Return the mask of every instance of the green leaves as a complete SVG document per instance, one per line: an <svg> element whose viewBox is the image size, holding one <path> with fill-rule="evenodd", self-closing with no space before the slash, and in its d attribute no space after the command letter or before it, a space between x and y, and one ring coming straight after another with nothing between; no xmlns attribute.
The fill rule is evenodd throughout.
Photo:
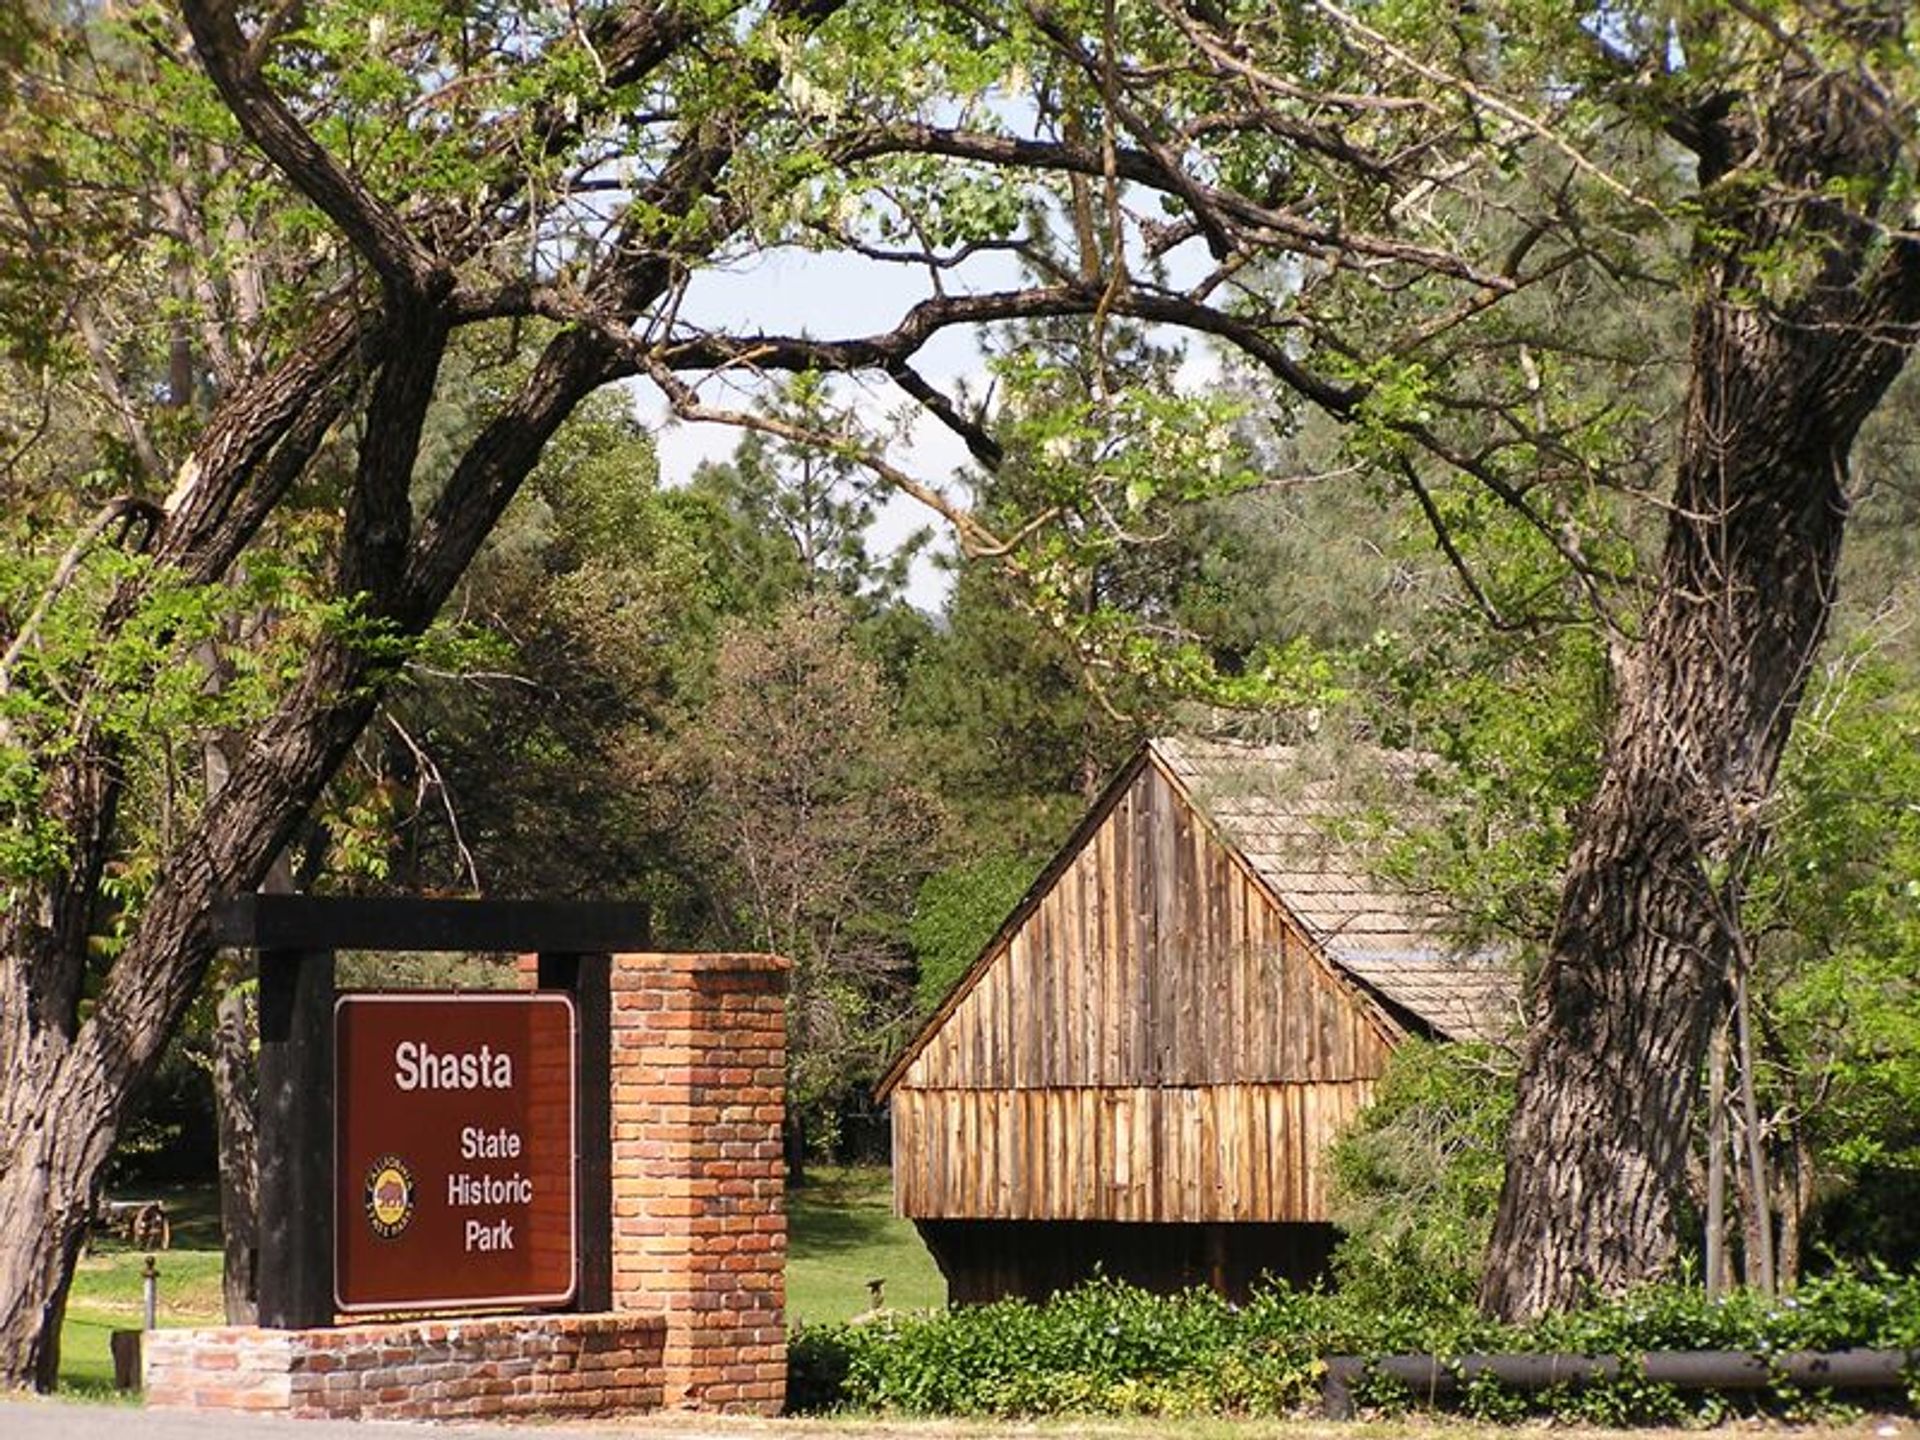
<svg viewBox="0 0 1920 1440"><path fill-rule="evenodd" d="M1409 1041L1394 1052L1371 1102L1328 1153L1334 1182L1333 1215L1345 1233L1335 1260L1341 1284L1355 1304L1385 1308L1408 1303L1408 1294L1470 1306L1503 1179L1506 1129L1512 1111L1514 1058L1482 1046Z"/></svg>
<svg viewBox="0 0 1920 1440"><path fill-rule="evenodd" d="M56 589L54 558L37 550L16 531L0 565L0 613L34 617L0 699L0 885L52 877L67 860L69 842L47 779L81 747L112 746L132 795L123 809L128 824L108 878L121 929L136 910L161 853L202 804L203 751L263 718L286 691L317 634L361 627L347 608L312 601L300 571L264 555L225 585L190 585L146 559L102 544L80 555L65 583ZM98 622L103 609L128 605L125 621L102 637Z"/></svg>
<svg viewBox="0 0 1920 1440"><path fill-rule="evenodd" d="M1316 1361L1269 1330L1270 1311L1235 1309L1207 1291L1161 1298L1122 1283L1095 1280L1040 1307L1012 1300L930 1316L894 1316L863 1326L807 1328L793 1338L793 1363L807 1373L845 1369L838 1386L814 1403L924 1415L987 1415L1007 1417L1101 1414L1169 1416L1228 1413L1279 1414L1307 1400L1317 1381Z"/></svg>
<svg viewBox="0 0 1920 1440"><path fill-rule="evenodd" d="M1920 1172L1920 959L1920 818L1912 801L1920 786L1920 698L1909 676L1864 649L1833 666L1813 695L1783 768L1782 794L1772 847L1749 883L1748 918L1759 940L1759 970L1776 1064L1768 1070L1766 1093L1812 1141L1830 1191L1826 1243L1851 1252L1870 1246L1910 1255L1914 1238L1894 1215L1853 1211L1844 1191Z"/></svg>
<svg viewBox="0 0 1920 1440"><path fill-rule="evenodd" d="M1410 1268L1397 1293L1423 1297L1392 1306L1371 1298L1273 1286L1236 1308L1203 1289L1159 1297L1120 1283L1096 1280L1038 1306L1010 1300L931 1316L897 1315L860 1325L802 1328L791 1339L795 1408L1018 1418L1100 1415L1290 1415L1318 1404L1324 1356L1407 1353L1455 1356L1468 1352L1555 1353L1633 1357L1649 1351L1722 1350L1761 1355L1794 1349L1913 1348L1920 1337L1920 1281L1883 1272L1811 1280L1792 1298L1774 1303L1745 1290L1716 1303L1683 1286L1658 1286L1522 1329L1479 1321L1470 1304L1425 1290ZM1451 1402L1472 1416L1510 1421L1533 1415L1606 1424L1715 1422L1748 1408L1763 1414L1820 1414L1822 1403L1787 1389L1735 1397L1650 1386L1630 1372L1616 1381L1515 1394L1484 1381L1466 1387ZM1377 1410L1439 1409L1435 1397L1376 1383L1362 1397Z"/></svg>
<svg viewBox="0 0 1920 1440"><path fill-rule="evenodd" d="M930 875L917 891L907 931L918 968L914 999L920 1015L930 1014L965 973L1025 893L1035 874L1035 866L1017 855L995 852Z"/></svg>

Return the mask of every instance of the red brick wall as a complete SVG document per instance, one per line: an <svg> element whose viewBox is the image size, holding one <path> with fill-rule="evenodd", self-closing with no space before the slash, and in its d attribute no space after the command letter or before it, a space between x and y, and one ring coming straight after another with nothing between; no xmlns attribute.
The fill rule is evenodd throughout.
<svg viewBox="0 0 1920 1440"><path fill-rule="evenodd" d="M784 1095L786 962L770 955L616 955L612 972L613 1120L613 1288L615 1308L665 1316L664 1401L669 1406L777 1415L785 1395L784 1271L786 1247L782 1129Z"/></svg>
<svg viewBox="0 0 1920 1440"><path fill-rule="evenodd" d="M503 1418L536 1415L619 1415L655 1410L662 1404L665 1323L658 1315L533 1316L427 1320L292 1331L232 1328L148 1332L142 1339L146 1401L153 1406L280 1413L298 1418L377 1419Z"/></svg>

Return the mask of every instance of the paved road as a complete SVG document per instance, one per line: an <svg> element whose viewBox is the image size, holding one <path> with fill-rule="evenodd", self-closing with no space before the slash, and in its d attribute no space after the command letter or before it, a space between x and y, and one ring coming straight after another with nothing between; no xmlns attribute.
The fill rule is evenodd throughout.
<svg viewBox="0 0 1920 1440"><path fill-rule="evenodd" d="M181 1411L145 1410L137 1406L97 1405L29 1400L0 1400L0 1440L183 1440L249 1440L253 1437L271 1437L275 1440L413 1440L421 1440L423 1427L417 1425L297 1422L277 1418L202 1414ZM516 1433L503 1427L433 1428L432 1435L450 1440L493 1440Z"/></svg>
<svg viewBox="0 0 1920 1440"><path fill-rule="evenodd" d="M145 1410L135 1407L0 1398L0 1440L1164 1440L1165 1434L1202 1434L1222 1440L1357 1440L1364 1428L1349 1422L1304 1422L1283 1420L1166 1422L1151 1419L1023 1422L874 1419L869 1421L776 1420L672 1414L599 1422L535 1422L519 1427L302 1421L238 1415ZM1920 1440L1912 1419L1880 1415L1842 1426L1795 1428L1792 1433L1807 1440ZM1417 1418L1395 1425L1404 1440L1511 1440L1525 1431L1452 1419L1431 1423ZM1623 1431L1572 1429L1554 1432L1559 1440L1618 1440ZM1648 1429L1632 1432L1636 1440L1697 1440L1698 1432Z"/></svg>
<svg viewBox="0 0 1920 1440"><path fill-rule="evenodd" d="M145 1409L132 1405L94 1405L48 1400L0 1398L0 1440L422 1440L423 1435L436 1440L526 1440L530 1435L555 1440L608 1440L617 1435L633 1440L770 1440L773 1434L801 1436L813 1426L790 1427L787 1422L683 1415L645 1417L631 1421L564 1425L545 1420L528 1426L486 1425L470 1426L287 1420L282 1418Z"/></svg>

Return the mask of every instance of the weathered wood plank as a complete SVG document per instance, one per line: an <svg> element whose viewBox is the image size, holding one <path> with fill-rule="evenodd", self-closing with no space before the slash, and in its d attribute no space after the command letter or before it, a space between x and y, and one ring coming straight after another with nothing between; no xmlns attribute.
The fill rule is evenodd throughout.
<svg viewBox="0 0 1920 1440"><path fill-rule="evenodd" d="M896 1093L895 1143L935 1148L943 1135L951 1149L939 1159L901 1167L900 1207L908 1214L925 1217L1102 1219L1140 1221L1325 1220L1327 1196L1324 1154L1327 1138L1364 1103L1370 1081L1245 1086L1028 1089L1002 1092L965 1089Z"/></svg>
<svg viewBox="0 0 1920 1440"><path fill-rule="evenodd" d="M1126 1000L1123 977L1126 958L1122 939L1121 916L1124 900L1123 880L1119 866L1116 827L1110 824L1103 832L1101 859L1101 951L1103 970L1102 1001L1102 1033L1103 1063L1097 1077L1100 1084L1123 1084L1131 1072L1126 1068L1123 1037Z"/></svg>
<svg viewBox="0 0 1920 1440"><path fill-rule="evenodd" d="M1142 983L1134 971L1139 962L1137 951L1134 849L1130 812L1127 828L1115 833L1116 889L1114 900L1114 945L1119 967L1116 973L1115 1014L1120 1037L1121 1070L1116 1084L1138 1084L1146 1075L1146 1057L1140 1039L1144 1014Z"/></svg>
<svg viewBox="0 0 1920 1440"><path fill-rule="evenodd" d="M1076 1021L1082 1059L1077 1075L1085 1083L1097 1083L1103 1066L1099 1013L1104 987L1106 961L1099 944L1100 877L1096 851L1089 853L1080 869L1078 892L1077 943L1079 954L1080 995Z"/></svg>
<svg viewBox="0 0 1920 1440"><path fill-rule="evenodd" d="M1136 817L1134 840L1136 881L1135 889L1136 967L1143 996L1141 1015L1141 1044L1145 1062L1140 1078L1147 1084L1165 1083L1167 1073L1166 1056L1161 1038L1161 1026L1164 1013L1165 967L1160 963L1158 916L1156 906L1157 870L1154 853L1156 817L1152 783L1142 786Z"/></svg>

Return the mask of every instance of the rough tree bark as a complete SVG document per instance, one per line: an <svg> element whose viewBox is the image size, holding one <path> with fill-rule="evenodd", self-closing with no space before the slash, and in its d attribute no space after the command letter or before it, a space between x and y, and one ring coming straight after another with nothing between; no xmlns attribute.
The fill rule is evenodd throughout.
<svg viewBox="0 0 1920 1440"><path fill-rule="evenodd" d="M402 641L427 627L560 424L590 392L633 367L619 337L747 218L747 204L728 199L724 178L739 137L718 126L689 127L637 198L637 213L579 287L577 309L417 516L409 499L420 430L449 334L459 325L537 308L524 283L468 291L453 268L500 237L453 227L469 250L439 255L433 213L412 224L328 156L269 91L231 8L216 0L187 0L183 7L201 58L250 137L334 222L380 277L379 292L325 308L281 364L222 398L151 537L151 556L190 580L209 582L226 574L312 459L323 438L365 384L365 441L348 494L336 584L386 636ZM130 933L82 1015L101 874L114 849L120 778L115 749L96 727L78 723L62 756L50 763L50 807L66 824L73 863L0 912L0 1387L54 1384L64 1302L100 1175L129 1106L202 984L215 951L210 920L219 899L255 888L287 845L370 717L397 655L332 635L317 642L279 708L255 733L188 833L167 852ZM716 20L685 7L636 4L609 12L595 32L609 96L659 68ZM768 13L799 28L819 24L840 0L775 0ZM557 151L579 135L589 113L577 106L545 117L539 140ZM103 630L123 622L139 603L132 590L103 615ZM746 81L772 92L781 72L766 61Z"/></svg>
<svg viewBox="0 0 1920 1440"><path fill-rule="evenodd" d="M1738 869L1760 836L1762 810L1828 618L1847 508L1844 482L1855 432L1905 362L1920 315L1920 242L1821 197L1829 181L1846 181L1889 209L1903 141L1897 108L1860 73L1821 72L1794 60L1765 104L1724 98L1674 128L1698 153L1712 227L1700 241L1705 292L1693 315L1690 386L1658 589L1619 677L1604 779L1580 825L1521 1068L1506 1179L1481 1296L1490 1314L1517 1319L1579 1304L1591 1291L1614 1292L1666 1272L1678 1255L1689 1136L1704 1055L1733 957Z"/></svg>
<svg viewBox="0 0 1920 1440"><path fill-rule="evenodd" d="M84 1023L75 1007L51 1016L36 1001L29 966L0 965L0 1048L9 1082L0 1091L0 1334L0 1382L50 1388L57 1376L59 1323L97 1182L127 1109L196 995L215 952L211 915L221 897L254 889L291 838L366 722L392 662L342 639L317 646L297 686L258 733L191 835L173 851ZM379 609L401 634L418 633L439 607L486 532L462 506L496 514L566 414L601 381L610 357L602 344L568 333L557 339L521 393L470 449L441 502L462 512L422 526L409 563L384 586ZM26 928L9 916L6 939L15 942Z"/></svg>

